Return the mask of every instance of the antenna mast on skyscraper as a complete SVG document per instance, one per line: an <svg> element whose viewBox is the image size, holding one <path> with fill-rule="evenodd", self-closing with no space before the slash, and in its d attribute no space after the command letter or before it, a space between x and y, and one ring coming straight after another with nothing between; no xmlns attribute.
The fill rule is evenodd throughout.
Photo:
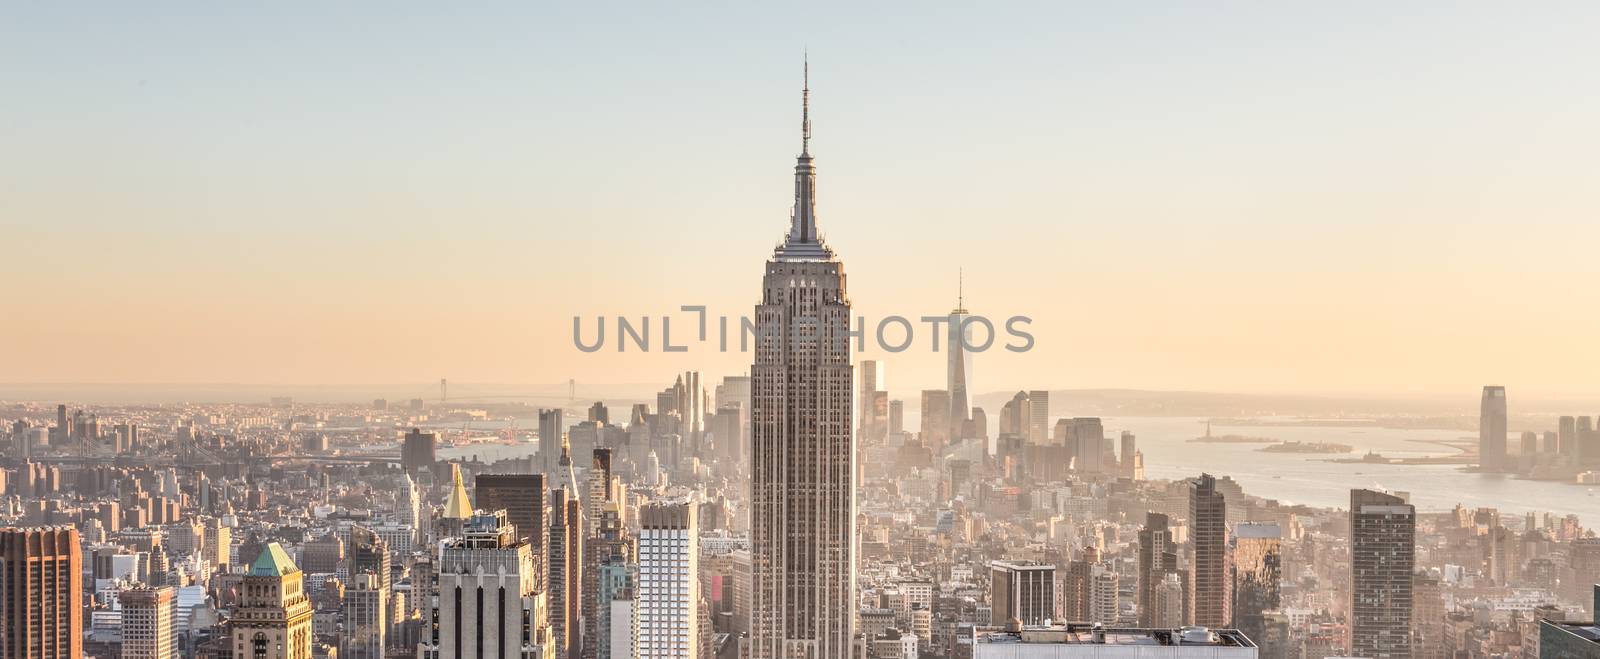
<svg viewBox="0 0 1600 659"><path fill-rule="evenodd" d="M803 64L804 68L803 77L802 104L803 105L802 112L803 120L802 124L803 139L802 154L808 154L809 140L811 136L811 125L809 121L809 67L808 50L803 53Z"/></svg>

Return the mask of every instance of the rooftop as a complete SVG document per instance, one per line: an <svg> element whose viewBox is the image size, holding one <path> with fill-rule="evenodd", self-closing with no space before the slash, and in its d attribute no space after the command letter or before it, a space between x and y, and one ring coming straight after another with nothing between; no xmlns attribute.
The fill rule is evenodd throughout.
<svg viewBox="0 0 1600 659"><path fill-rule="evenodd" d="M249 574L253 576L283 576L300 570L279 543L272 542L267 544L252 565Z"/></svg>
<svg viewBox="0 0 1600 659"><path fill-rule="evenodd" d="M1191 627L1179 629L1099 628L1089 623L1068 623L1063 625L1021 627L1020 631L1006 629L1002 627L978 627L973 630L974 643L999 644L1046 644L1065 645L1082 644L1130 646L1182 646L1256 648L1255 644L1238 630Z"/></svg>

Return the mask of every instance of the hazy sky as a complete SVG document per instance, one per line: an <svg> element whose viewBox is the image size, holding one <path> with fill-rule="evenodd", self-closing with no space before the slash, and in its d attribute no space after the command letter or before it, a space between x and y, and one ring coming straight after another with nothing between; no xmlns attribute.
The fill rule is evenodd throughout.
<svg viewBox="0 0 1600 659"><path fill-rule="evenodd" d="M976 389L1121 387L1310 392L1463 392L1496 382L1530 394L1600 395L1600 44L1600 5L1476 3L1056 3L752 3L537 6L533 3L105 3L19 3L0 16L0 381L309 383L659 381L688 366L719 375L747 368L750 355L579 353L570 340L573 315L658 315L702 303L714 314L745 314L758 299L762 264L786 228L798 135L801 50L810 48L821 228L845 262L855 311L871 319L948 311L964 266L968 308L992 316L1031 315L1038 346L1025 356L993 351L978 358ZM889 383L898 390L942 386L943 358L924 351L892 357Z"/></svg>

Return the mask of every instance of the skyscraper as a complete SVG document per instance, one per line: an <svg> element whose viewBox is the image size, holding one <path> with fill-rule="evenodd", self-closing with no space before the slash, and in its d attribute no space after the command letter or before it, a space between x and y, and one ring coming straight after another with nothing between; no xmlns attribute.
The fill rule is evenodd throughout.
<svg viewBox="0 0 1600 659"><path fill-rule="evenodd" d="M418 659L547 659L556 655L544 592L539 589L529 543L516 539L503 511L474 514L463 526L463 535L441 551L436 601L430 613L431 626L418 650Z"/></svg>
<svg viewBox="0 0 1600 659"><path fill-rule="evenodd" d="M1281 605L1282 560L1281 552L1282 536L1281 527L1275 522L1241 522L1234 527L1234 596L1233 617L1235 626L1264 648L1262 653L1272 657L1278 648L1266 648L1266 612L1278 609Z"/></svg>
<svg viewBox="0 0 1600 659"><path fill-rule="evenodd" d="M1105 472L1106 460L1104 449L1105 438L1103 425L1100 419L1095 417L1079 417L1071 419L1069 443L1076 470L1086 474L1097 474Z"/></svg>
<svg viewBox="0 0 1600 659"><path fill-rule="evenodd" d="M1028 420L1027 433L1030 443L1041 444L1048 442L1050 429L1049 422L1050 410L1048 390L1033 390L1028 393Z"/></svg>
<svg viewBox="0 0 1600 659"><path fill-rule="evenodd" d="M879 436L878 426L884 421L878 417L875 408L875 402L881 390L883 375L883 364L875 360L863 360L859 366L861 379L857 396L858 430L858 440L869 441L877 441Z"/></svg>
<svg viewBox="0 0 1600 659"><path fill-rule="evenodd" d="M480 474L475 477L477 507L484 511L505 510L507 521L513 526L515 537L529 544L537 567L544 568L545 545L548 532L549 503L546 479L543 474ZM545 582L544 577L539 576L539 584L541 591Z"/></svg>
<svg viewBox="0 0 1600 659"><path fill-rule="evenodd" d="M404 437L402 448L402 465L407 472L415 472L421 469L432 469L436 461L436 447L437 439L435 433L425 433L414 427Z"/></svg>
<svg viewBox="0 0 1600 659"><path fill-rule="evenodd" d="M1189 600L1191 608L1187 618L1192 624L1215 628L1227 627L1232 624L1232 591L1231 570L1227 532L1225 497L1217 488L1215 478L1207 473L1190 482L1189 521L1192 536L1191 545L1193 553L1190 569Z"/></svg>
<svg viewBox="0 0 1600 659"><path fill-rule="evenodd" d="M343 648L339 655L343 659L384 659L390 619L388 608L390 591L386 584L370 572L352 573L344 598L344 615L345 623L342 636Z"/></svg>
<svg viewBox="0 0 1600 659"><path fill-rule="evenodd" d="M1166 514L1148 512L1145 526L1138 531L1139 553L1138 573L1139 577L1137 597L1139 625L1143 627L1163 626L1171 623L1160 612L1167 607L1160 606L1159 594L1168 576L1179 577L1177 545ZM1185 607L1180 606L1175 608L1181 614ZM1181 600L1182 582L1180 578L1179 587Z"/></svg>
<svg viewBox="0 0 1600 659"><path fill-rule="evenodd" d="M542 409L538 411L539 435L539 459L546 469L553 468L559 455L563 441L563 411L559 408L553 409Z"/></svg>
<svg viewBox="0 0 1600 659"><path fill-rule="evenodd" d="M1415 509L1399 497L1381 492L1357 489L1351 491L1351 593L1350 655L1370 658L1411 657L1411 618L1413 606L1413 580L1415 537ZM1490 398L1486 388L1485 401Z"/></svg>
<svg viewBox="0 0 1600 659"><path fill-rule="evenodd" d="M1482 394L1480 410L1479 445L1479 469L1486 472L1497 472L1506 471L1509 465L1506 458L1507 416L1506 391L1503 386L1484 386Z"/></svg>
<svg viewBox="0 0 1600 659"><path fill-rule="evenodd" d="M852 370L849 345L850 309L842 263L818 233L816 210L816 171L809 148L808 84L803 91L803 146L795 168L795 198L789 232L765 267L762 302L755 309L758 332L753 369L752 507L751 522L754 597L751 622L751 659L847 659L851 657L855 609L855 454L851 418Z"/></svg>
<svg viewBox="0 0 1600 659"><path fill-rule="evenodd" d="M312 608L303 585L303 574L277 542L267 543L252 564L239 589L240 598L231 620L231 627L235 659L312 659Z"/></svg>
<svg viewBox="0 0 1600 659"><path fill-rule="evenodd" d="M698 531L695 518L695 504L690 501L653 502L642 507L639 513L640 522L638 584L635 619L636 656L642 659L699 659L701 638L699 612L700 592Z"/></svg>
<svg viewBox="0 0 1600 659"><path fill-rule="evenodd" d="M38 529L0 529L0 626L0 646L6 659L80 659L83 655L82 555L77 530L67 527Z"/></svg>
<svg viewBox="0 0 1600 659"><path fill-rule="evenodd" d="M632 659L632 610L635 575L636 548L622 519L619 502L608 502L600 514L591 520L595 532L584 545L589 556L584 575L588 582L584 592L585 640L583 650L585 658L602 659ZM625 643L614 642L622 638L630 639Z"/></svg>
<svg viewBox="0 0 1600 659"><path fill-rule="evenodd" d="M920 435L924 445L937 452L952 439L952 420L950 416L949 392L945 390L922 390L921 395L921 424Z"/></svg>
<svg viewBox="0 0 1600 659"><path fill-rule="evenodd" d="M963 432L970 413L970 385L972 374L972 356L966 349L966 345L973 343L973 329L966 320L970 317L964 305L964 291L958 277L958 301L948 318L949 325L947 335L947 389L950 401L948 416L952 439L966 439Z"/></svg>
<svg viewBox="0 0 1600 659"><path fill-rule="evenodd" d="M556 656L575 659L581 655L582 635L581 597L583 553L581 503L572 488L559 486L550 490L551 510L547 554L549 565L549 617L554 635Z"/></svg>

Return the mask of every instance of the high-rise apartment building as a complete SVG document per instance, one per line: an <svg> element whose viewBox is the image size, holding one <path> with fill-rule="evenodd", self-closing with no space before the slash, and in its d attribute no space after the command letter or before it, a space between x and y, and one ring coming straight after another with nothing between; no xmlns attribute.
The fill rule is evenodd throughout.
<svg viewBox="0 0 1600 659"><path fill-rule="evenodd" d="M37 529L0 529L0 638L0 647L5 659L80 659L83 655L83 564L78 532L70 527Z"/></svg>
<svg viewBox="0 0 1600 659"><path fill-rule="evenodd" d="M277 542L266 544L249 568L239 589L239 601L229 624L235 659L312 659L312 607L304 587L302 572Z"/></svg>
<svg viewBox="0 0 1600 659"><path fill-rule="evenodd" d="M1416 518L1414 508L1400 497L1382 492L1358 489L1351 492L1351 555L1350 656L1376 658L1412 656L1411 619L1413 604L1413 580Z"/></svg>
<svg viewBox="0 0 1600 659"><path fill-rule="evenodd" d="M639 513L640 530L638 549L637 597L634 619L635 656L641 659L697 659L701 657L700 582L698 573L699 535L695 518L695 503L686 500L673 502L653 502L642 507Z"/></svg>
<svg viewBox="0 0 1600 659"><path fill-rule="evenodd" d="M1191 607L1187 618L1192 624L1215 628L1232 625L1232 568L1229 551L1225 496L1217 488L1216 479L1209 474L1203 474L1189 484L1189 521L1192 548L1188 599Z"/></svg>
<svg viewBox="0 0 1600 659"><path fill-rule="evenodd" d="M620 502L609 502L593 521L594 534L585 542L585 550L588 554L584 574L587 582L583 596L583 615L585 620L583 652L587 659L632 659L632 610L634 595L636 548L622 519ZM618 616L617 601L623 601L626 613ZM617 638L631 639L625 644L617 644Z"/></svg>
<svg viewBox="0 0 1600 659"><path fill-rule="evenodd" d="M118 596L121 607L122 659L174 659L178 656L174 641L174 610L175 590L171 587L153 587L141 586L122 591Z"/></svg>
<svg viewBox="0 0 1600 659"><path fill-rule="evenodd" d="M1148 512L1145 526L1138 533L1139 552L1138 565L1139 579L1137 597L1139 623L1140 627L1154 627L1163 625L1157 611L1164 607L1158 606L1158 592L1169 575L1179 579L1180 591L1182 584L1177 543L1170 525L1169 517L1161 513ZM1185 607L1177 607L1180 614Z"/></svg>
<svg viewBox="0 0 1600 659"><path fill-rule="evenodd" d="M852 369L850 355L850 309L843 265L819 234L816 213L816 170L809 148L808 102L803 100L803 141L795 172L795 198L789 232L768 261L764 271L762 300L755 310L757 335L753 368L753 434L751 464L751 528L754 594L751 628L751 659L845 659L852 655L856 608L855 451L851 421Z"/></svg>
<svg viewBox="0 0 1600 659"><path fill-rule="evenodd" d="M1507 432L1507 405L1505 388L1501 386L1484 386L1480 406L1479 441L1479 466L1482 471L1491 472L1500 472L1508 469L1506 446Z"/></svg>

